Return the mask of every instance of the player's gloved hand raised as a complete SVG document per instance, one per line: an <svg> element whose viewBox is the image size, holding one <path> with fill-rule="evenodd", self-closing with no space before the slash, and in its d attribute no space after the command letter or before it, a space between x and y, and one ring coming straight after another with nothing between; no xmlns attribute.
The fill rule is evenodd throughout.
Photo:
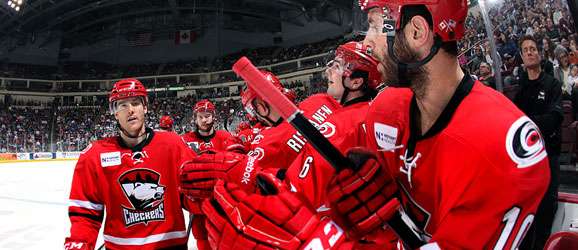
<svg viewBox="0 0 578 250"><path fill-rule="evenodd" d="M196 199L202 199L212 197L214 185L218 179L222 179L228 182L235 183L245 190L252 192L255 190L254 176L257 169L253 164L255 158L242 154L230 152L218 152L214 154L203 154L183 164L180 169L178 178L181 193Z"/></svg>
<svg viewBox="0 0 578 250"><path fill-rule="evenodd" d="M236 185L219 180L216 185L214 199L208 199L203 202L202 209L208 218L206 224L209 235L209 242L213 249L284 249L288 250L303 249L345 249L353 247L351 242L345 242L345 236L343 232L334 222L327 219L322 220L311 206L302 202L297 193L291 193L285 185L270 173L259 172L257 176L257 181L262 193L247 194Z"/></svg>
<svg viewBox="0 0 578 250"><path fill-rule="evenodd" d="M64 248L66 250L87 250L94 249L94 246L90 245L89 244L86 240L79 239L75 239L68 237L65 239Z"/></svg>
<svg viewBox="0 0 578 250"><path fill-rule="evenodd" d="M248 150L241 139L237 137L232 137L224 141L224 146L226 151L229 151L238 153L242 154L246 154Z"/></svg>
<svg viewBox="0 0 578 250"><path fill-rule="evenodd" d="M341 171L330 180L328 187L329 189L327 205L331 208L330 215L335 222L344 229L350 238L354 239L358 239L368 234L384 224L386 220L392 216L400 206L398 201L393 196L397 190L391 176L386 171L383 163L379 161L375 152L367 148L359 147L347 149L346 154L352 165L352 169L346 169Z"/></svg>

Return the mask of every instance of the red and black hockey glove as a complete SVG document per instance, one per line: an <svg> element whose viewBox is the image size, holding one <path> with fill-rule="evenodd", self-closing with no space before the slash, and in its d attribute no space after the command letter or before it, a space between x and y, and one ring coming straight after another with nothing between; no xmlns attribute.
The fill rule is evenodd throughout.
<svg viewBox="0 0 578 250"><path fill-rule="evenodd" d="M382 163L378 160L376 152L367 148L357 147L346 150L346 154L352 165L352 168L343 170L336 175L330 180L327 205L331 208L330 213L333 220L345 230L349 237L353 239L358 239L368 234L378 228L384 225L386 220L392 216L400 206L398 201L393 197L397 189L390 175L386 171Z"/></svg>
<svg viewBox="0 0 578 250"><path fill-rule="evenodd" d="M284 249L288 250L305 249L347 249L352 247L352 242L346 242L345 234L334 222L326 218L322 220L312 207L301 200L296 193L291 193L285 185L270 173L259 172L257 176L257 181L261 190L261 194L248 194L236 185L219 180L216 185L214 199L208 199L203 202L202 209L208 219L206 225L209 235L209 242L213 249Z"/></svg>
<svg viewBox="0 0 578 250"><path fill-rule="evenodd" d="M89 241L79 239L75 239L68 237L65 239L64 248L66 250L87 250L94 249L94 246L93 246L87 242Z"/></svg>
<svg viewBox="0 0 578 250"><path fill-rule="evenodd" d="M235 183L248 192L252 192L256 189L254 179L255 173L257 169L254 165L255 158L242 154L230 152L218 152L214 154L204 154L185 163L181 167L179 175L179 180L180 192L193 198L198 199L210 198L213 194L214 185L218 179L222 179L228 182Z"/></svg>
<svg viewBox="0 0 578 250"><path fill-rule="evenodd" d="M248 152L247 147L245 146L243 141L237 137L233 137L224 141L224 146L226 151L237 152L235 153L245 154Z"/></svg>

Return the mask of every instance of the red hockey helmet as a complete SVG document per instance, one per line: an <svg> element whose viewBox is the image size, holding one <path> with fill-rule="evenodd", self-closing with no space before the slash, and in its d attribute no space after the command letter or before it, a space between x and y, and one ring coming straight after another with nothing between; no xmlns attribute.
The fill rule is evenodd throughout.
<svg viewBox="0 0 578 250"><path fill-rule="evenodd" d="M199 101L195 106L193 110L193 114L197 114L199 112L211 112L214 114L216 114L216 110L212 103L209 101Z"/></svg>
<svg viewBox="0 0 578 250"><path fill-rule="evenodd" d="M173 121L170 116L162 116L159 122L159 127L164 128L168 128L172 127L173 123Z"/></svg>
<svg viewBox="0 0 578 250"><path fill-rule="evenodd" d="M111 92L109 96L109 108L114 115L115 109L114 102L121 99L137 96L143 98L143 103L146 107L148 104L147 92L143 85L138 80L134 79L123 79L125 80L118 81L113 87Z"/></svg>
<svg viewBox="0 0 578 250"><path fill-rule="evenodd" d="M335 53L335 58L340 58L343 60L344 76L349 76L357 69L369 72L368 79L368 85L370 88L375 90L381 82L381 77L380 73L377 68L379 63L371 57L371 49L358 42L349 42L341 46L340 45Z"/></svg>
<svg viewBox="0 0 578 250"><path fill-rule="evenodd" d="M259 99L263 99L257 92L250 88L249 88L247 84L244 84L241 92L241 96L242 104L245 108L245 109L250 116L255 117L256 113L254 109L252 104L253 100L257 98ZM276 76L270 72L265 71L261 71L261 72L268 80L272 82L275 87L280 91L283 92L283 88L280 83L280 82Z"/></svg>
<svg viewBox="0 0 578 250"><path fill-rule="evenodd" d="M395 24L386 22L383 23L384 29L390 30L394 27L385 27L390 25L394 25L396 30L401 28L401 13L403 6L414 5L422 5L426 7L432 16L433 22L433 31L441 37L443 42L460 40L464 35L465 31L465 22L468 10L467 0L359 0L360 10L369 12L372 8L380 8L382 16L384 21L391 20L395 21ZM383 34L382 29L378 29L377 32ZM357 19L353 22L359 22Z"/></svg>
<svg viewBox="0 0 578 250"><path fill-rule="evenodd" d="M283 88L282 93L293 103L295 103L296 97L296 96L293 90L287 88Z"/></svg>
<svg viewBox="0 0 578 250"><path fill-rule="evenodd" d="M247 129L251 128L250 127L249 123L247 122L243 122L239 124L237 130L241 131Z"/></svg>

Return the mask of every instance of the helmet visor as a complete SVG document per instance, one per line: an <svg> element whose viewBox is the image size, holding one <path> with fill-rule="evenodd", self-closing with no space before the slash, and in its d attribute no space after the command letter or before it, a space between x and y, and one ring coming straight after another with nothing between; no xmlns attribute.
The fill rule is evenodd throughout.
<svg viewBox="0 0 578 250"><path fill-rule="evenodd" d="M252 105L253 104L249 104L245 106L244 107L247 114L250 118L255 118L256 116L256 112Z"/></svg>
<svg viewBox="0 0 578 250"><path fill-rule="evenodd" d="M353 32L366 36L375 35L388 35L389 32L395 32L397 23L397 16L394 16L391 12L389 7L385 7L381 8L377 7L371 7L363 10L358 6L353 7Z"/></svg>

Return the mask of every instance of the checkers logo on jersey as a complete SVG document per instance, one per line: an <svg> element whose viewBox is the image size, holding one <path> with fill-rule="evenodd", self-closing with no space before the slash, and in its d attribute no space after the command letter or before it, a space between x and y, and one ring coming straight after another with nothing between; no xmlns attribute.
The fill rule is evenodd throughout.
<svg viewBox="0 0 578 250"><path fill-rule="evenodd" d="M513 123L508 132L506 140L506 147L508 154L513 161L518 164L517 168L525 168L535 164L547 157L547 155L542 137L537 127L528 117L525 116L520 118L515 122Z"/></svg>
<svg viewBox="0 0 578 250"><path fill-rule="evenodd" d="M124 173L119 177L118 181L132 206L132 208L122 206L123 215L125 222L125 228L139 223L149 224L147 223L151 221L160 221L165 220L164 200L163 199L165 192L165 186L159 185L160 176L158 173L148 169L134 169Z"/></svg>

